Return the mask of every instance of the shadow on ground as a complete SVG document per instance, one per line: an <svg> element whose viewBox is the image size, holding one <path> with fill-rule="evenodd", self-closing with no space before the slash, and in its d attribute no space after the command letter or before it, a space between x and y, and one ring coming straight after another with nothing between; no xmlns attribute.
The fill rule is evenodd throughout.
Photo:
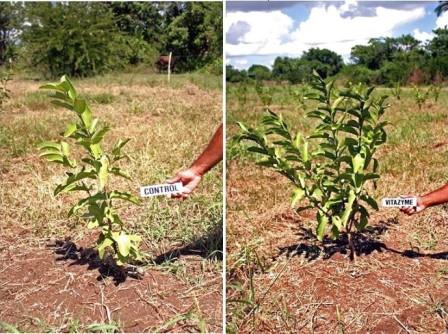
<svg viewBox="0 0 448 334"><path fill-rule="evenodd" d="M293 245L279 248L279 253L272 259L275 260L284 255L288 257L297 256L302 256L310 262L321 257L325 260L330 258L337 253L345 255L350 253L347 235L342 235L338 238L334 240L327 237L321 243L317 242L316 236L312 229L308 229L301 227L297 234L303 242ZM402 251L396 250L387 246L387 245L376 239L383 234L392 226L398 224L398 219L391 218L386 221L381 221L375 226L367 227L362 233L358 233L353 234L353 239L355 251L357 256L368 255L375 251L380 252L387 251L395 253L405 257L414 258L424 257L436 259L441 259L448 260L448 252L443 252L430 254L422 253L417 249L413 249Z"/></svg>
<svg viewBox="0 0 448 334"><path fill-rule="evenodd" d="M186 245L169 251L159 255L153 261L154 263L159 265L164 263L178 260L181 257L190 255L199 256L207 259L223 261L223 235L222 224L218 224L212 229L206 235L196 239Z"/></svg>
<svg viewBox="0 0 448 334"><path fill-rule="evenodd" d="M96 280L100 281L108 277L113 278L114 284L118 286L120 284L126 281L128 277L140 279L141 275L137 272L135 267L119 267L112 258L106 255L104 259L100 259L97 250L93 248L87 248L79 247L73 242L68 239L64 240L57 240L52 244L47 245L48 248L53 249L55 254L60 256L56 258L56 261L70 261L69 266L78 265L87 265L87 270L98 270L99 274Z"/></svg>

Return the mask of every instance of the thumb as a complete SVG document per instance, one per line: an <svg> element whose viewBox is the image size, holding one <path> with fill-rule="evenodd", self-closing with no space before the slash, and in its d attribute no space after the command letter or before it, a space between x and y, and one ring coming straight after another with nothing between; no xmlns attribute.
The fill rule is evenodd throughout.
<svg viewBox="0 0 448 334"><path fill-rule="evenodd" d="M168 183L175 183L181 181L181 176L178 174L176 174L176 175L166 181Z"/></svg>

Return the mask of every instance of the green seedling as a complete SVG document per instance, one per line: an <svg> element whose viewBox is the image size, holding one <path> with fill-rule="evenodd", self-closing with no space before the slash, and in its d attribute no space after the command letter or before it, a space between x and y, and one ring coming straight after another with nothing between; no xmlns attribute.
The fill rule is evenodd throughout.
<svg viewBox="0 0 448 334"><path fill-rule="evenodd" d="M116 201L125 201L135 204L139 204L139 199L129 193L110 189L109 182L112 176L116 176L130 179L129 173L117 166L118 162L127 156L121 153L123 148L130 139L119 139L109 153L103 150L104 135L109 131L109 125L100 126L98 119L94 119L91 110L84 99L80 98L74 86L67 77L63 76L59 82L43 85L41 89L51 90L52 103L72 111L77 118L74 122L67 124L62 140L57 142L44 142L39 145L40 155L48 161L63 165L67 169L65 182L57 186L54 192L55 196L59 194L78 191L86 195L71 208L67 215L71 216L82 212L89 229L98 229L100 233L97 242L97 248L100 258L103 259L106 251L111 252L118 266L142 259L138 247L141 240L140 236L126 233L124 223L120 218L116 209ZM79 147L83 153L78 161L70 155L70 146L68 140Z"/></svg>
<svg viewBox="0 0 448 334"><path fill-rule="evenodd" d="M257 164L273 169L290 180L294 187L292 194L292 206L306 199L305 205L298 209L316 208L316 236L321 242L328 231L331 238L337 238L341 232L348 234L349 246L351 250L351 259L355 258L355 253L352 236L355 230L362 231L368 223L369 213L368 207L378 210L377 201L368 193L369 184L375 185L379 177L378 171L379 163L375 155L377 148L386 141L385 123L381 119L387 107L386 102L387 96L375 97L371 94L375 88L358 85L337 92L333 82L326 83L315 71L312 87L315 93L307 97L318 102L317 107L307 113L308 117L316 118L320 121L311 135L306 137L299 133L294 134L283 118L269 109L258 127L251 128L240 122L241 133L237 139L250 141L252 145L247 149L264 157Z"/></svg>
<svg viewBox="0 0 448 334"><path fill-rule="evenodd" d="M420 111L427 100L431 92L431 90L430 88L426 90L415 85L414 84L413 89L414 98L418 106L418 107Z"/></svg>
<svg viewBox="0 0 448 334"><path fill-rule="evenodd" d="M263 106L267 107L271 105L272 104L273 96L273 91L270 87L266 86L265 87L261 81L257 81L255 87L256 92L261 101L263 105Z"/></svg>
<svg viewBox="0 0 448 334"><path fill-rule="evenodd" d="M306 102L308 98L309 97L307 97L310 91L309 87L305 85L301 85L301 86L297 88L297 87L290 88L290 94L294 99L298 101L301 108L305 109L306 107Z"/></svg>
<svg viewBox="0 0 448 334"><path fill-rule="evenodd" d="M433 85L432 87L431 85L431 90L434 101L435 102L437 103L440 96L441 90L442 90L442 86L440 85Z"/></svg>
<svg viewBox="0 0 448 334"><path fill-rule="evenodd" d="M3 108L3 104L10 96L10 91L7 87L8 82L11 80L11 76L9 73L5 72L6 73L0 73L0 110L1 112Z"/></svg>
<svg viewBox="0 0 448 334"><path fill-rule="evenodd" d="M402 99L401 98L401 95L402 91L401 86L399 82L396 82L392 88L391 90L391 94L398 100Z"/></svg>

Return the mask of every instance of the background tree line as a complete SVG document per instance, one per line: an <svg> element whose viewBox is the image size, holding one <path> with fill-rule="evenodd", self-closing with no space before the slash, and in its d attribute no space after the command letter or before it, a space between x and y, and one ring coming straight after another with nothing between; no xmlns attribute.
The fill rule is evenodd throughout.
<svg viewBox="0 0 448 334"><path fill-rule="evenodd" d="M227 66L227 80L231 82L243 81L252 78L258 80L273 80L288 81L292 83L299 83L308 82L313 68L323 77L335 77L356 82L360 81L369 84L380 84L391 85L395 83L407 84L405 83L419 84L435 82L439 82L448 76L448 29L434 29L434 38L424 44L410 35L405 35L395 38L388 37L371 39L367 45L356 45L351 49L350 64L344 64L342 57L336 53L327 49L311 48L299 58L277 57L271 69L262 65L253 65L247 70L237 70L231 66Z"/></svg>
<svg viewBox="0 0 448 334"><path fill-rule="evenodd" d="M25 69L37 70L46 77L56 77L66 73L72 76L89 76L141 63L153 65L158 56L171 51L176 59L176 69L182 71L190 71L204 68L217 74L221 73L222 55L222 4L213 2L75 2L29 2L22 3L0 2L0 66L12 62Z"/></svg>

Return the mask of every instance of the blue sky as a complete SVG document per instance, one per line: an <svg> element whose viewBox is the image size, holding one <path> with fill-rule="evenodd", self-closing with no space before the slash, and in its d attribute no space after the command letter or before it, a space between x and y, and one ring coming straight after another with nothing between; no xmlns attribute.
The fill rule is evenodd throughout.
<svg viewBox="0 0 448 334"><path fill-rule="evenodd" d="M239 68L247 68L254 63L270 66L277 56L297 57L311 47L328 48L343 56L345 62L349 61L350 50L352 46L359 44L366 44L370 38L381 37L392 37L409 34L424 42L432 38L432 30L438 27L443 27L448 24L448 11L438 18L434 12L437 1L362 1L348 0L344 1L227 1L227 8L225 29L227 41L226 48L227 63Z"/></svg>

